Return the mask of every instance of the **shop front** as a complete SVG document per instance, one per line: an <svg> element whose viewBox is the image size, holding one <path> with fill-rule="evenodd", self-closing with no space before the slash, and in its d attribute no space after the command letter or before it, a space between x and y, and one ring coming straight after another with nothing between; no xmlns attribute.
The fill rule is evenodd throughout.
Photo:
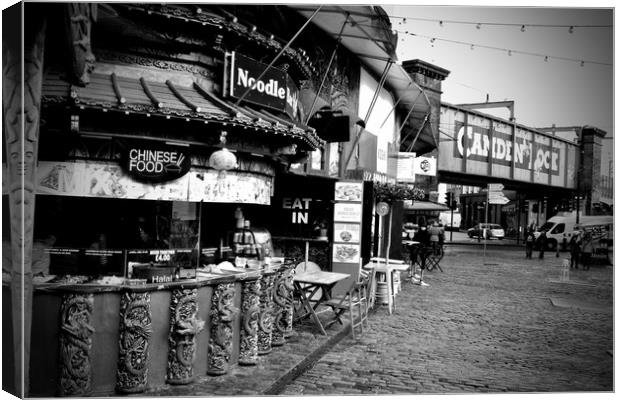
<svg viewBox="0 0 620 400"><path fill-rule="evenodd" d="M225 374L234 365L253 365L274 346L283 345L292 331L292 259L275 255L271 234L275 224L270 215L276 174L324 144L312 129L300 122L296 100L299 80L311 63L297 59L287 72L253 59L267 45L253 34L238 38L238 30L218 39L221 46L234 37L236 49L259 49L233 52L186 42L183 55L170 51L179 37L154 38L156 25L167 31L180 22L165 17L188 9L119 5L113 15L110 7L99 7L98 41L91 42L97 59L88 72L88 84L77 85L63 72L64 61L53 46L46 48L47 71L41 85L41 119L34 190L32 328L30 338L28 395L33 396L89 396L136 393L165 384L187 384L202 376ZM3 315L11 315L11 259L3 259ZM214 35L227 19L211 14L203 38ZM4 351L3 362L8 371L17 366L11 351ZM135 48L136 39L143 37L154 52ZM296 59L297 51L290 49L283 61ZM4 318L5 332L10 332L12 320ZM5 350L12 346L10 336L2 343ZM141 31L134 30L132 21L144 24ZM6 248L11 231L4 228ZM58 33L48 29L51 43ZM307 221L301 211L297 221ZM188 28L188 37L197 34Z"/></svg>

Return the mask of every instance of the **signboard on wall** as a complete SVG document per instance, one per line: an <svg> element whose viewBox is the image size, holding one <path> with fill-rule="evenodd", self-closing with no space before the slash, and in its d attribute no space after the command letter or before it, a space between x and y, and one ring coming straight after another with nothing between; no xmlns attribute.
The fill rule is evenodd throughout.
<svg viewBox="0 0 620 400"><path fill-rule="evenodd" d="M181 148L146 142L138 143L127 143L125 148L121 154L121 165L127 173L130 176L136 180L146 182L164 182L174 180L186 174L189 170L191 165L190 160L190 156Z"/></svg>
<svg viewBox="0 0 620 400"><path fill-rule="evenodd" d="M414 160L414 174L431 176L435 176L437 171L437 159L430 157L416 157Z"/></svg>
<svg viewBox="0 0 620 400"><path fill-rule="evenodd" d="M227 83L229 89L228 94L232 97L239 99L247 92L243 100L249 102L281 111L285 112L293 118L297 117L298 104L299 98L299 90L292 80L285 71L273 67L266 69L268 65L235 52L232 52L230 59L229 80Z"/></svg>
<svg viewBox="0 0 620 400"><path fill-rule="evenodd" d="M512 134L495 131L491 134L489 129L473 125L466 126L458 121L456 127L456 134L457 138L454 153L455 157L463 158L465 152L468 159L487 162L490 154L494 164L510 166L514 156L516 168L529 169L544 173L559 174L560 149L547 144L525 139L515 141L513 149Z"/></svg>
<svg viewBox="0 0 620 400"><path fill-rule="evenodd" d="M416 154L415 152L398 152L397 171L397 182L415 182L414 161Z"/></svg>

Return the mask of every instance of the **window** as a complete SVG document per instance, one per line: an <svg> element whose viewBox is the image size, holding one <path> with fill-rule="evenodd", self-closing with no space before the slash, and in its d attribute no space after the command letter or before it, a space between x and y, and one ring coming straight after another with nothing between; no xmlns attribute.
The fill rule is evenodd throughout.
<svg viewBox="0 0 620 400"><path fill-rule="evenodd" d="M558 234L563 233L565 229L565 225L564 223L560 223L555 226L551 232L553 234Z"/></svg>

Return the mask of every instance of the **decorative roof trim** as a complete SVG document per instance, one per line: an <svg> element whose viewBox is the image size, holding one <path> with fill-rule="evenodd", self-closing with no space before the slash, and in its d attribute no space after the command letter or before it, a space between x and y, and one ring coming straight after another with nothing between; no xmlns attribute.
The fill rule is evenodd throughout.
<svg viewBox="0 0 620 400"><path fill-rule="evenodd" d="M204 26L208 25L234 33L240 36L246 36L248 39L260 44L277 52L283 48L283 45L270 36L268 37L257 31L249 28L233 20L229 20L223 17L218 16L201 12L191 12L190 10L166 5L144 4L123 5L131 10L144 12L148 15L154 14L168 18L173 18L188 22L196 23ZM290 60L294 62L301 73L308 78L318 73L317 69L307 55L304 57L299 50L287 48L284 53Z"/></svg>

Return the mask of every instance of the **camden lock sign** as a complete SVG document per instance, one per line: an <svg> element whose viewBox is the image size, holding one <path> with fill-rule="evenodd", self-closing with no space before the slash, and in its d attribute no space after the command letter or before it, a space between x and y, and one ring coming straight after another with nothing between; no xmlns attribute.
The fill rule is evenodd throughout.
<svg viewBox="0 0 620 400"><path fill-rule="evenodd" d="M470 125L466 126L457 122L456 127L457 139L454 153L455 157L463 158L466 149L467 159L477 161L488 162L490 152L494 164L510 166L514 156L515 168L532 170L559 176L560 168L559 164L560 158L560 149L547 144L541 143L523 138L517 138L513 146L512 135L502 132L495 131L490 135L489 129Z"/></svg>
<svg viewBox="0 0 620 400"><path fill-rule="evenodd" d="M250 87L251 89L244 98L245 101L272 108L277 110L286 112L290 117L295 118L297 117L299 94L299 90L290 78L287 73L277 68L271 67L263 74L267 65L237 53L233 52L230 59L229 84L229 96L239 99Z"/></svg>
<svg viewBox="0 0 620 400"><path fill-rule="evenodd" d="M138 181L157 183L174 180L186 174L189 170L191 166L190 158L189 154L177 148L165 146L159 146L155 144L141 143L127 145L125 150L122 155L122 165L128 175Z"/></svg>

